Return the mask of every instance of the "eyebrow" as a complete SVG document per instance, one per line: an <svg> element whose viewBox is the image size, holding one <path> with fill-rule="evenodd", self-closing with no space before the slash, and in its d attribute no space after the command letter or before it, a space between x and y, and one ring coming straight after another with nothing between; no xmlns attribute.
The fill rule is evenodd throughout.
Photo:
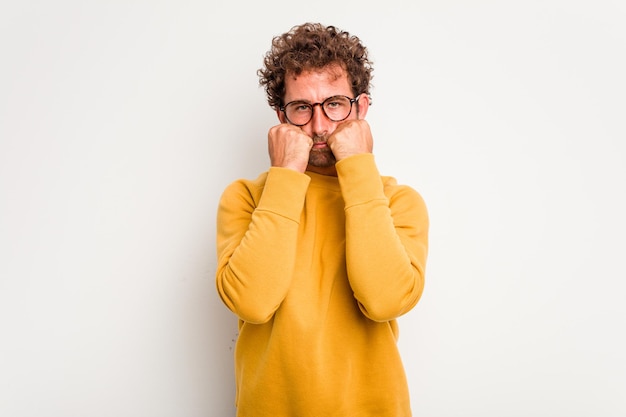
<svg viewBox="0 0 626 417"><path fill-rule="evenodd" d="M313 104L313 102L309 100L303 99L296 99L288 102L285 104L294 103L300 103ZM329 99L336 97L349 97L349 96L342 94L336 94L329 96L324 99L320 102L315 103L319 103L320 104L324 102Z"/></svg>

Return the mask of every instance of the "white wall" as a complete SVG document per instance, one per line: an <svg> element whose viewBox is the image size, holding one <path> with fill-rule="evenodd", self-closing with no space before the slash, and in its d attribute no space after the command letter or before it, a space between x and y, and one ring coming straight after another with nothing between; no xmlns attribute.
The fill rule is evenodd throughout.
<svg viewBox="0 0 626 417"><path fill-rule="evenodd" d="M432 224L427 286L422 302L401 321L401 347L409 377L415 415L428 417L575 416L626 416L625 304L626 194L626 81L626 7L622 1L387 1L369 5L361 1L275 2L139 1L2 2L0 21L0 415L16 417L67 416L197 417L233 415L232 353L237 322L219 301L214 288L216 203L225 185L238 177L254 177L267 167L266 131L276 120L257 84L256 72L273 36L307 20L334 24L362 37L375 61L373 105L368 115L375 137L375 151L381 171L417 188L428 202Z"/></svg>

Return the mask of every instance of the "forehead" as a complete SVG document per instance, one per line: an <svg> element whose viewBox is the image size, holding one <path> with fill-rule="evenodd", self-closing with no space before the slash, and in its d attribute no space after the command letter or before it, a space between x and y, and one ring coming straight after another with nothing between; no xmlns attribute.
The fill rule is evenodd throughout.
<svg viewBox="0 0 626 417"><path fill-rule="evenodd" d="M351 85L349 78L345 69L338 65L332 65L319 69L311 69L302 71L300 74L290 73L286 74L285 83L285 101L287 102L295 100L322 101L326 98L335 95L344 95L351 96Z"/></svg>

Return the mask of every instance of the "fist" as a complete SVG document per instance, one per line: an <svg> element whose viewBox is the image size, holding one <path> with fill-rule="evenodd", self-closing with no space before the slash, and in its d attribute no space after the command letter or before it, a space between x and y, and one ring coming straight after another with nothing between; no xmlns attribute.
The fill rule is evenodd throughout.
<svg viewBox="0 0 626 417"><path fill-rule="evenodd" d="M312 139L299 127L288 124L281 124L270 128L268 135L268 149L270 158L271 166L276 167L282 167L292 169L302 173L305 172L309 158L309 154L313 144Z"/></svg>
<svg viewBox="0 0 626 417"><path fill-rule="evenodd" d="M373 140L369 124L363 119L358 119L342 122L328 139L328 143L337 161L353 155L365 153L371 153L373 149Z"/></svg>

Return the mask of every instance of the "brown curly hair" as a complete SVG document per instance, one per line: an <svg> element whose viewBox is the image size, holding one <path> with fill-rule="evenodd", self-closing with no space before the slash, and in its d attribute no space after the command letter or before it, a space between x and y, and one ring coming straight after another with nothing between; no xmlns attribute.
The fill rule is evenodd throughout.
<svg viewBox="0 0 626 417"><path fill-rule="evenodd" d="M260 86L264 87L269 105L274 109L278 109L282 106L285 93L285 79L287 73L299 74L306 70L323 68L330 64L338 64L347 71L354 95L363 94L369 94L370 84L373 70L372 63L368 58L367 48L362 44L359 38L337 28L333 26L327 26L317 23L307 23L294 27L288 32L273 38L271 48L264 57L264 67L257 71Z"/></svg>

